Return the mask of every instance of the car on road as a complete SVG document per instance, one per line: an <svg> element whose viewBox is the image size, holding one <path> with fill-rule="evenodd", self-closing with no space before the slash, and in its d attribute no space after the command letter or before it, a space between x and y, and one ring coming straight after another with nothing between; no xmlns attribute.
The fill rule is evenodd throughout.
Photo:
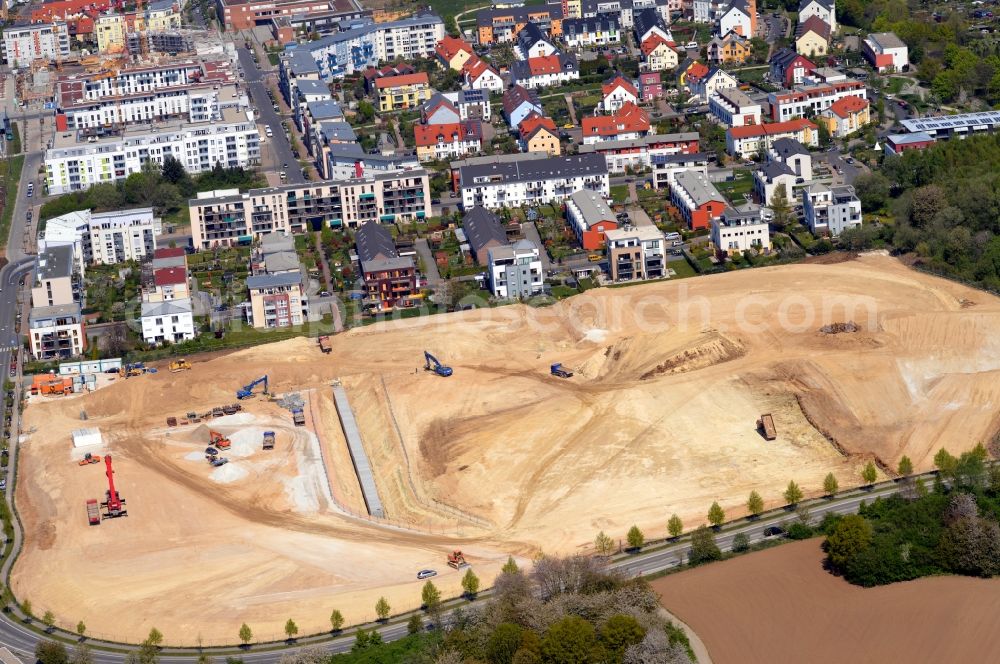
<svg viewBox="0 0 1000 664"><path fill-rule="evenodd" d="M33 191L34 187L33 183L29 182L27 188L27 197L30 198L33 196Z"/></svg>
<svg viewBox="0 0 1000 664"><path fill-rule="evenodd" d="M777 526L770 526L763 531L763 535L765 538L781 536L785 534L785 531L781 527Z"/></svg>
<svg viewBox="0 0 1000 664"><path fill-rule="evenodd" d="M420 580L428 579L437 575L437 571L429 569L425 569L418 572L417 577Z"/></svg>
<svg viewBox="0 0 1000 664"><path fill-rule="evenodd" d="M285 171L280 171L279 174L280 179L283 181L286 179L287 179L287 175Z"/></svg>
<svg viewBox="0 0 1000 664"><path fill-rule="evenodd" d="M853 165L855 162L855 160L851 157L847 157L845 160L847 164Z"/></svg>
<svg viewBox="0 0 1000 664"><path fill-rule="evenodd" d="M319 293L319 297L330 297L331 295L332 294L328 291L322 291Z"/></svg>
<svg viewBox="0 0 1000 664"><path fill-rule="evenodd" d="M283 163L282 168L284 169L288 169L288 165L287 163Z"/></svg>

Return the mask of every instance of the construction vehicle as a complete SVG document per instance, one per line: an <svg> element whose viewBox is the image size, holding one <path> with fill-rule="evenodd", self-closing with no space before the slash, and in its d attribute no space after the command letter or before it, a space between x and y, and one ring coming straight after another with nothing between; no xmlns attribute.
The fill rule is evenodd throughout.
<svg viewBox="0 0 1000 664"><path fill-rule="evenodd" d="M253 381L236 392L237 398L241 400L251 398L255 396L253 389L257 386L263 383L263 394L268 395L268 376L266 375Z"/></svg>
<svg viewBox="0 0 1000 664"><path fill-rule="evenodd" d="M229 449L231 446L231 441L220 433L215 431L209 431L211 445L219 449Z"/></svg>
<svg viewBox="0 0 1000 664"><path fill-rule="evenodd" d="M566 379L573 377L574 373L566 368L560 363L555 363L551 365L550 370L551 375Z"/></svg>
<svg viewBox="0 0 1000 664"><path fill-rule="evenodd" d="M100 525L101 520L98 502L96 499L88 499L86 502L86 507L89 525Z"/></svg>
<svg viewBox="0 0 1000 664"><path fill-rule="evenodd" d="M305 426L305 419L303 409L297 408L292 411L293 422L295 426Z"/></svg>
<svg viewBox="0 0 1000 664"><path fill-rule="evenodd" d="M216 448L212 447L208 447L205 451L205 456L208 461L218 456L219 452Z"/></svg>
<svg viewBox="0 0 1000 664"><path fill-rule="evenodd" d="M330 343L329 336L325 335L318 336L318 344L321 351L325 354L331 353L332 349Z"/></svg>
<svg viewBox="0 0 1000 664"><path fill-rule="evenodd" d="M146 373L146 368L143 362L137 362L139 363L125 364L119 370L119 376L125 378L140 376Z"/></svg>
<svg viewBox="0 0 1000 664"><path fill-rule="evenodd" d="M275 444L275 433L272 431L265 431L263 434L263 450L270 450L274 448Z"/></svg>
<svg viewBox="0 0 1000 664"><path fill-rule="evenodd" d="M105 509L103 516L106 519L127 516L127 511L125 505L125 501L116 489L114 483L113 477L114 473L112 465L112 457L108 455L104 457L106 465L106 474L108 481L108 489L106 492L106 500L101 503L101 507Z"/></svg>
<svg viewBox="0 0 1000 664"><path fill-rule="evenodd" d="M214 467L219 467L228 463L228 459L224 457L215 457L210 460L210 464Z"/></svg>
<svg viewBox="0 0 1000 664"><path fill-rule="evenodd" d="M170 416L172 417L166 417L166 422L168 427L175 427L178 425L178 421L177 417Z"/></svg>
<svg viewBox="0 0 1000 664"><path fill-rule="evenodd" d="M448 565L456 570L464 568L469 566L461 550L456 550L448 555L447 562Z"/></svg>
<svg viewBox="0 0 1000 664"><path fill-rule="evenodd" d="M225 415L231 415L236 413L242 410L242 407L238 404L231 404L223 406L222 410Z"/></svg>
<svg viewBox="0 0 1000 664"><path fill-rule="evenodd" d="M191 369L192 367L190 363L185 359L180 359L170 363L169 368L171 372L175 373Z"/></svg>
<svg viewBox="0 0 1000 664"><path fill-rule="evenodd" d="M432 355L426 351L424 352L425 360L425 370L432 371L438 375L444 377L450 377L453 373L452 368L444 365Z"/></svg>
<svg viewBox="0 0 1000 664"><path fill-rule="evenodd" d="M78 465L83 466L100 463L102 459L102 457L98 455L94 455L90 453L86 453L83 459L78 462Z"/></svg>
<svg viewBox="0 0 1000 664"><path fill-rule="evenodd" d="M764 439L770 441L776 439L776 429L774 424L772 414L762 414L760 419L757 422L757 429L763 433Z"/></svg>

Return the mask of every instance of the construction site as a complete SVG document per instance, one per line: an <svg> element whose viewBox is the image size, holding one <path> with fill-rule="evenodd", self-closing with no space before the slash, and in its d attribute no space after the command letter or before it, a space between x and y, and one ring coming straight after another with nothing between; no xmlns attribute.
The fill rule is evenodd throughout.
<svg viewBox="0 0 1000 664"><path fill-rule="evenodd" d="M690 529L702 524L713 500L738 519L752 489L774 507L791 479L809 496L821 495L823 478L832 471L843 488L862 484L860 469L873 459L886 475L904 453L922 471L942 446L957 454L992 436L1000 425L1000 300L980 291L921 274L884 255L867 255L839 264L801 264L616 289L597 289L546 308L512 306L380 323L323 340L301 338L190 362L188 368L139 374L86 394L35 396L26 411L16 499L28 537L11 577L15 594L69 627L84 618L90 635L140 641L155 624L169 645L234 643L241 622L252 626L256 639L282 638L282 624L292 616L304 633L328 631L330 610L340 609L349 623L374 619L377 598L385 596L395 613L420 606L421 570L436 570L435 583L445 596L457 596L466 563L488 587L509 554L525 564L540 553L590 552L598 530L620 539L633 523L651 539L663 537L672 512Z"/></svg>

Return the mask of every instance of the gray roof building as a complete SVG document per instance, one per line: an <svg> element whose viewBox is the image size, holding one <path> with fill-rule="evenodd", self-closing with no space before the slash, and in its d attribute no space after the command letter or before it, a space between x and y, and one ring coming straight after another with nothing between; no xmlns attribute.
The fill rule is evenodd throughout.
<svg viewBox="0 0 1000 664"><path fill-rule="evenodd" d="M295 272L287 272L275 274L263 274L253 275L248 277L246 283L248 289L252 290L299 285L301 282L301 273L297 271Z"/></svg>
<svg viewBox="0 0 1000 664"><path fill-rule="evenodd" d="M784 160L796 155L809 155L809 151L797 140L786 137L775 140L772 144L772 150Z"/></svg>
<svg viewBox="0 0 1000 664"><path fill-rule="evenodd" d="M488 260L488 253L491 248L507 245L506 233L501 225L499 217L483 207L478 205L471 208L463 217L462 226L472 251L476 256L477 261L482 265Z"/></svg>
<svg viewBox="0 0 1000 664"><path fill-rule="evenodd" d="M306 104L307 109L312 118L317 121L326 120L340 120L344 118L344 114L342 109L336 101L331 99L329 100L313 101Z"/></svg>
<svg viewBox="0 0 1000 664"><path fill-rule="evenodd" d="M303 95L320 95L324 94L329 95L330 91L328 86L323 80L305 79L296 82L296 88L299 93Z"/></svg>
<svg viewBox="0 0 1000 664"><path fill-rule="evenodd" d="M719 201L726 202L725 198L708 179L705 175L698 171L686 170L677 174L675 178L676 183L690 196L696 206L699 207L711 201Z"/></svg>
<svg viewBox="0 0 1000 664"><path fill-rule="evenodd" d="M460 179L463 186L470 186L478 178L485 178L492 184L542 180L608 174L606 159L601 154L581 154L568 156L550 157L542 159L523 159L511 161L494 160L488 163L464 166L460 168Z"/></svg>
<svg viewBox="0 0 1000 664"><path fill-rule="evenodd" d="M355 241L360 259L362 263L399 257L394 241L388 229L384 226L375 222L368 222L361 225L355 233Z"/></svg>
<svg viewBox="0 0 1000 664"><path fill-rule="evenodd" d="M192 303L190 298L180 298L182 299L167 300L159 302L149 302L143 301L141 307L141 317L160 316L176 315L192 312Z"/></svg>
<svg viewBox="0 0 1000 664"><path fill-rule="evenodd" d="M49 247L36 258L36 281L46 280L72 276L74 266L72 245L59 245Z"/></svg>

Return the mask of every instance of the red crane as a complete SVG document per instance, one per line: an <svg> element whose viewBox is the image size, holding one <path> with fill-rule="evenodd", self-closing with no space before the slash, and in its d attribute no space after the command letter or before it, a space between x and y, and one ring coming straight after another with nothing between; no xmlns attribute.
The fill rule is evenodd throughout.
<svg viewBox="0 0 1000 664"><path fill-rule="evenodd" d="M111 518L123 516L127 516L127 511L124 504L125 502L120 496L115 487L113 478L114 472L112 466L112 460L110 455L105 456L106 470L106 474L109 488L106 493L107 499L102 505L106 510L104 517Z"/></svg>

